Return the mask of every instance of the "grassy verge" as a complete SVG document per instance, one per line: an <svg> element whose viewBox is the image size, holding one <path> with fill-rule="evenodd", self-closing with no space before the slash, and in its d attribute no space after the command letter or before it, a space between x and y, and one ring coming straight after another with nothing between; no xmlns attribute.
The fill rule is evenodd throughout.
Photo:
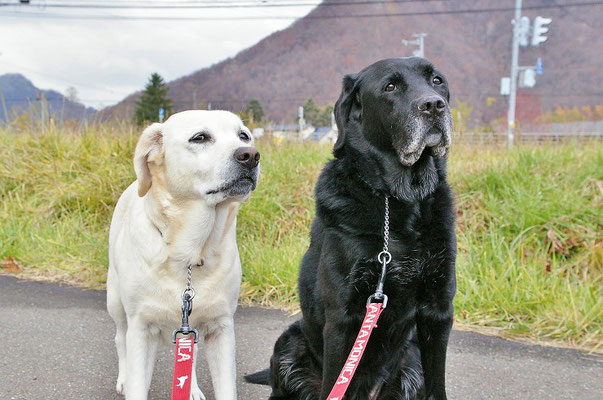
<svg viewBox="0 0 603 400"><path fill-rule="evenodd" d="M542 145L538 147L520 147L511 152L495 147L455 147L450 157L450 179L457 194L459 249L458 269L457 322L464 325L494 328L501 334L521 336L598 349L602 342L603 303L601 293L603 261L601 208L603 201L603 173L600 141L587 144ZM95 288L103 288L107 263L107 234L111 212L120 193L134 178L131 162L132 153L138 133L126 127L121 130L100 125L78 135L57 131L46 133L16 133L0 129L0 259L5 271L16 270L25 277L57 280ZM262 153L262 175L260 184L251 201L243 206L239 220L239 242L244 268L242 302L289 308L297 306L296 280L299 261L308 245L308 228L313 215L313 185L323 164L330 156L330 148L316 145L277 145L264 142L258 144Z"/></svg>

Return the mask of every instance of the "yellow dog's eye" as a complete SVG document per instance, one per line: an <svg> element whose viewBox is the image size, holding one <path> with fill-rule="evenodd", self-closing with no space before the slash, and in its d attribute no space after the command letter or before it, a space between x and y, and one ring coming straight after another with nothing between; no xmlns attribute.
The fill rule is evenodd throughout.
<svg viewBox="0 0 603 400"><path fill-rule="evenodd" d="M209 141L210 139L211 141L211 136L206 133L202 132L199 132L192 136L189 140L189 142L196 143L204 143Z"/></svg>
<svg viewBox="0 0 603 400"><path fill-rule="evenodd" d="M394 91L396 87L395 86L393 83L389 83L385 88L386 93L387 92L391 92Z"/></svg>
<svg viewBox="0 0 603 400"><path fill-rule="evenodd" d="M240 141L241 140L245 142L249 142L251 139L248 133L241 131L239 134Z"/></svg>

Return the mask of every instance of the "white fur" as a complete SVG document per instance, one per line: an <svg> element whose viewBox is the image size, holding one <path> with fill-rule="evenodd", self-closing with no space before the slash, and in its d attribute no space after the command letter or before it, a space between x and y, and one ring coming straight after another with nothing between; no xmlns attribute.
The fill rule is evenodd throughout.
<svg viewBox="0 0 603 400"><path fill-rule="evenodd" d="M107 308L117 327L115 340L119 359L119 371L116 389L130 400L147 400L158 345L161 340L171 343L171 332L181 325L181 295L186 283L187 265L203 262L204 266L193 267L192 284L196 292L189 326L199 330L200 340L204 347L217 400L236 400L235 344L233 317L236 310L241 278L241 265L235 236L236 216L240 202L248 197L230 198L223 193L205 194L231 180L236 166L232 156L237 148L252 145L238 138L241 131L249 132L236 115L223 111L186 111L172 116L163 124L153 124L144 131L137 146L134 160L137 180L124 191L115 208L109 235L109 267L107 283ZM208 144L190 143L189 139L199 131L207 132L214 139ZM193 373L191 400L205 399Z"/></svg>

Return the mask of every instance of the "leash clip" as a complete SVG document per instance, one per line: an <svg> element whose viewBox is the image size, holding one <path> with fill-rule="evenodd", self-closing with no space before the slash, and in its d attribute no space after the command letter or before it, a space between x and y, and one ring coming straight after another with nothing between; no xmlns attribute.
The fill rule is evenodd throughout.
<svg viewBox="0 0 603 400"><path fill-rule="evenodd" d="M181 308L182 312L182 324L181 328L174 330L172 336L172 342L176 344L176 338L178 333L185 335L193 334L195 343L198 343L198 339L199 335L197 330L189 326L188 319L192 311L192 300L196 294L192 288L187 288L183 293L182 298L183 304Z"/></svg>
<svg viewBox="0 0 603 400"><path fill-rule="evenodd" d="M374 303L378 303L378 301L373 301L376 300L380 300L382 304L382 309L386 309L388 301L388 296L383 293L375 293L371 295L370 295L368 299L367 300L367 306L370 304Z"/></svg>

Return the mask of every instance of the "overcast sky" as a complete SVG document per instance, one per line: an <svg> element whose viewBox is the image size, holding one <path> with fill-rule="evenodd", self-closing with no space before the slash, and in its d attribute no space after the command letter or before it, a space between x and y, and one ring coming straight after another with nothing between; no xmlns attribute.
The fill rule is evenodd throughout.
<svg viewBox="0 0 603 400"><path fill-rule="evenodd" d="M169 81L225 59L254 44L271 33L288 27L295 19L282 17L303 17L320 1L316 0L266 0L264 4L307 4L303 6L272 7L268 6L235 8L231 5L257 5L261 0L238 1L228 0L198 0L194 1L174 0L139 1L133 0L89 0L53 1L31 0L31 5L0 7L0 74L15 72L23 74L39 88L56 90L64 94L69 86L75 87L82 102L96 108L114 104L130 93L143 88L150 74L156 71ZM225 8L189 8L129 9L70 8L50 7L57 4L120 5L162 5L177 6L198 5L209 6L218 4ZM244 19L257 16L269 19ZM17 4L18 0L7 0Z"/></svg>

